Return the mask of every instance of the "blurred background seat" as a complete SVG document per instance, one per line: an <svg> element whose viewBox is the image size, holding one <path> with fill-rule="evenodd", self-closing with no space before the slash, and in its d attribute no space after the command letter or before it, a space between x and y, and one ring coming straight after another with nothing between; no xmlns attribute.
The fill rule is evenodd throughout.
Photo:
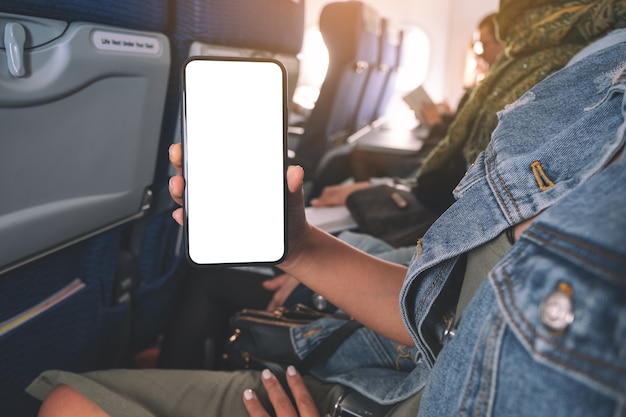
<svg viewBox="0 0 626 417"><path fill-rule="evenodd" d="M383 79L381 89L377 98L372 119L376 121L386 116L390 101L396 88L396 82L402 61L403 49L404 31L393 28L389 19L383 18L382 22L380 54L379 55L379 71L382 75Z"/></svg>
<svg viewBox="0 0 626 417"><path fill-rule="evenodd" d="M320 90L316 103L304 125L302 136L290 137L289 149L293 151L292 162L300 164L304 167L307 181L313 180L317 174L322 158L330 151L344 144L347 137L356 130L356 115L370 72L375 69L378 51L380 28L380 18L375 9L360 1L331 2L322 9L319 20L319 27L328 51L329 59L328 69Z"/></svg>
<svg viewBox="0 0 626 417"><path fill-rule="evenodd" d="M375 122L383 114L386 109L386 104L382 99L388 82L393 82L392 73L395 69L395 62L392 62L394 49L394 45L390 41L390 21L386 18L380 18L380 24L379 35L377 39L378 43L376 59L374 63L369 69L369 73L362 93L362 97L359 101L355 117L355 130L365 127Z"/></svg>

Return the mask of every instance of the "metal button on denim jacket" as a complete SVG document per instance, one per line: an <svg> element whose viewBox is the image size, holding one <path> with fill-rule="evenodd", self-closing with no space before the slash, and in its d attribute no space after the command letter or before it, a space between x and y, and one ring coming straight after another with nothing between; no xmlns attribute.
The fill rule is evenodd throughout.
<svg viewBox="0 0 626 417"><path fill-rule="evenodd" d="M511 226L533 217L552 205L602 169L624 144L624 97L626 70L626 42L619 39L625 32L621 29L607 36L618 37L618 43L607 46L581 59L548 77L498 114L499 122L488 147L479 157L455 191L457 201L429 230L421 242L419 256L410 266L401 295L401 305L404 320L424 358L432 365L441 347L438 336L444 329L444 324L433 307L459 255L487 242Z"/></svg>

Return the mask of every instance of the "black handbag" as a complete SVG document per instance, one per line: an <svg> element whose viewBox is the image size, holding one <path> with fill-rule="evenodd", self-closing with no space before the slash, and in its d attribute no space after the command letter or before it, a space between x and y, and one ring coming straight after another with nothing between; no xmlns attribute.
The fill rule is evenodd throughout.
<svg viewBox="0 0 626 417"><path fill-rule="evenodd" d="M225 348L224 363L228 369L257 369L284 370L287 366L292 365L298 369L300 373L305 373L321 358L328 356L341 342L362 325L344 314L332 314L320 312L302 305L298 305L292 308L281 308L274 311L247 309L240 311L230 319L231 335ZM342 318L347 322L332 333L305 358L301 360L295 352L292 346L290 335L290 328L304 326L314 321L326 317Z"/></svg>
<svg viewBox="0 0 626 417"><path fill-rule="evenodd" d="M360 232L376 237L396 247L415 245L417 241L437 218L438 214L423 205L410 190L386 185L378 185L352 192L347 198L346 205L358 227Z"/></svg>

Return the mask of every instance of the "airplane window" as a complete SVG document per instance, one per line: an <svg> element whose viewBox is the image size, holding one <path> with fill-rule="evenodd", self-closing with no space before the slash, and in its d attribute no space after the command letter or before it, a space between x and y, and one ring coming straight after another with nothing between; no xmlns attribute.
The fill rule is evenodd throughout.
<svg viewBox="0 0 626 417"><path fill-rule="evenodd" d="M319 94L319 90L324 80L328 67L329 58L327 49L320 31L317 26L312 26L304 32L303 45L300 56L301 59L298 86L294 94L294 101L298 103L301 107L308 110L312 109Z"/></svg>
<svg viewBox="0 0 626 417"><path fill-rule="evenodd" d="M414 26L405 26L401 28L404 32L403 45L403 55L398 72L396 82L395 91L388 106L387 115L393 115L394 122L400 126L404 124L411 127L415 122L414 113L402 99L404 95L423 83L427 75L430 62L430 55L431 47L429 38L421 28Z"/></svg>
<svg viewBox="0 0 626 417"><path fill-rule="evenodd" d="M414 26L401 28L404 32L403 49L403 59L399 71L397 80L396 89L405 93L422 84L426 77L428 70L430 58L430 42L428 37L424 31L417 27Z"/></svg>
<svg viewBox="0 0 626 417"><path fill-rule="evenodd" d="M301 54L300 71L298 86L294 95L294 100L302 108L310 110L314 105L318 95L328 67L328 52L318 27L313 26L305 31ZM426 77L429 65L430 55L430 42L428 36L421 28L415 26L401 27L404 32L403 47L403 55L396 82L396 93L393 100L400 103L400 107L405 107L401 102L400 97L422 83ZM395 107L393 101L389 108Z"/></svg>

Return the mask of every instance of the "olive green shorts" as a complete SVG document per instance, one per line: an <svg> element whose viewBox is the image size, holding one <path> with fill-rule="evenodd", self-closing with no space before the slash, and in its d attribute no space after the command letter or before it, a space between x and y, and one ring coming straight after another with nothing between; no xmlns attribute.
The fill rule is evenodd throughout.
<svg viewBox="0 0 626 417"><path fill-rule="evenodd" d="M159 416L192 417L223 416L244 417L248 416L243 404L243 391L249 388L253 389L269 410L269 402L262 386L260 372L256 371L240 371L230 372L175 370L126 370L120 369L77 374L53 370L44 372L33 381L26 391L42 401L57 384L66 384L93 401L111 416L155 417ZM321 414L331 413L335 403L344 390L340 385L323 383L311 377L305 376L305 380Z"/></svg>
<svg viewBox="0 0 626 417"><path fill-rule="evenodd" d="M249 388L255 390L259 398L265 405L267 410L272 410L262 384L259 371L236 371L230 372L150 369L146 370L134 370L109 370L77 374L53 370L44 372L35 379L27 389L30 394L42 401L56 385L63 384L68 385L97 404L112 417L122 416L145 417L215 417L219 416L238 417L249 417L243 405L243 391ZM337 401L346 389L338 384L324 383L310 376L303 376L321 415L332 415ZM395 406L387 415L399 417L416 416L419 404L419 394Z"/></svg>

